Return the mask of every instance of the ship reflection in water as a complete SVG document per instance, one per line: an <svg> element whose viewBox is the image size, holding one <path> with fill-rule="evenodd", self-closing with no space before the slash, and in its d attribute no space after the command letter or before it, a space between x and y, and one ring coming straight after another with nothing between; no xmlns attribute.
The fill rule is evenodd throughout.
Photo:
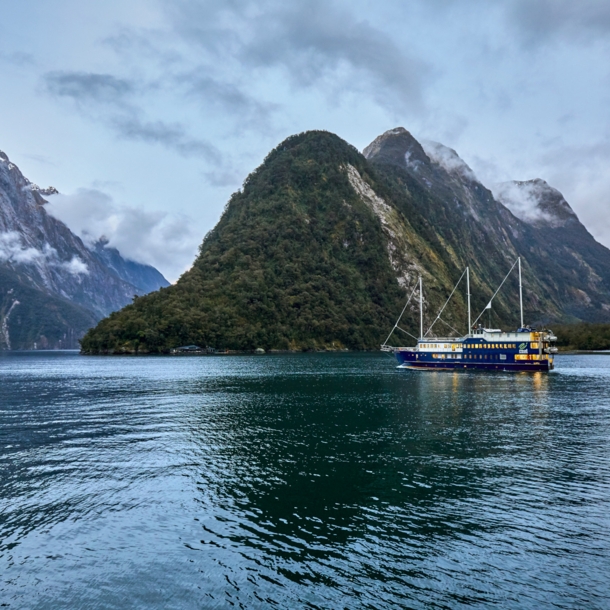
<svg viewBox="0 0 610 610"><path fill-rule="evenodd" d="M1 408L0 413L0 600L10 608L301 608L491 607L550 608L610 608L608 581L610 570L610 397L610 356L560 356L554 373L411 372L388 366L388 354L310 354L220 358L82 358L68 353L0 355Z"/></svg>

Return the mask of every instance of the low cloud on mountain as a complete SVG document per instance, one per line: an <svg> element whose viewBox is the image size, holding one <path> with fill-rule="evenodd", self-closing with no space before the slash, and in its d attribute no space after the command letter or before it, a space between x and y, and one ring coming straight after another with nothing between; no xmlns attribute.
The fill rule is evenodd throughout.
<svg viewBox="0 0 610 610"><path fill-rule="evenodd" d="M46 243L41 250L25 244L22 235L14 230L8 232L0 233L0 262L7 262L17 264L35 264L40 263L49 266L58 267L63 269L74 275L88 274L88 268L86 264L75 255L69 260L64 261L60 260L57 250Z"/></svg>
<svg viewBox="0 0 610 610"><path fill-rule="evenodd" d="M175 281L182 271L191 264L202 235L192 227L192 222L187 217L156 211L149 211L116 203L111 196L100 190L82 188L69 195L59 194L48 197L49 203L46 208L49 213L61 220L90 247L101 238L108 240L108 246L117 248L124 257L134 261L152 265L158 269L171 281Z"/></svg>

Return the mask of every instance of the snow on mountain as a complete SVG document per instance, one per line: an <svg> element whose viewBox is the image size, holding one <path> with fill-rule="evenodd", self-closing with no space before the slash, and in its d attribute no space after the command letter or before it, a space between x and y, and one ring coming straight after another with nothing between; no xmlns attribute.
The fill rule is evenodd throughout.
<svg viewBox="0 0 610 610"><path fill-rule="evenodd" d="M71 302L91 312L98 319L132 301L134 295L141 295L169 284L161 274L152 267L124 260L116 250L106 252L103 244L89 248L63 223L46 212L44 197L58 193L54 187L42 189L27 179L5 153L0 152L0 267L2 274L0 285L0 323L6 325L6 317L11 310L11 319L20 311L24 311L22 299L17 310L13 306L15 285L32 289Z"/></svg>

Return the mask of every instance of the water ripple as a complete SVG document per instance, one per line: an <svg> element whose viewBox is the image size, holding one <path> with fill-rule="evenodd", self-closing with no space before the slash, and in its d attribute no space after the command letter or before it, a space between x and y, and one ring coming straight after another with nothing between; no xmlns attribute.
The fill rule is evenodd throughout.
<svg viewBox="0 0 610 610"><path fill-rule="evenodd" d="M9 608L394 608L610 608L610 396L610 356L561 356L552 375L399 372L384 354L322 354L221 358L86 358L64 353L10 353L0 357L0 603Z"/></svg>

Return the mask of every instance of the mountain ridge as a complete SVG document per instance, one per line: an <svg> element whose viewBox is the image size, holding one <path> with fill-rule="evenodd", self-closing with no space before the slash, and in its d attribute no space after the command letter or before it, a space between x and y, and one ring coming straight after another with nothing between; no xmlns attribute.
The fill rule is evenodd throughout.
<svg viewBox="0 0 610 610"><path fill-rule="evenodd" d="M87 328L106 315L130 302L135 295L141 295L169 284L155 268L124 260L117 251L98 244L91 250L62 222L48 213L45 208L47 201L44 197L58 192L52 187L42 189L28 180L4 152L0 152L0 267L3 271L0 284L0 325L4 329L0 336L0 349L23 349L42 344L52 347L65 346L66 337L81 337ZM44 323L45 333L24 333L16 326L29 325L33 330L40 326L39 321L48 319L44 301L51 302L58 313L55 319L60 326L53 331L52 325ZM68 346L78 347L77 338ZM24 340L10 339L11 335ZM31 305L26 306L26 296Z"/></svg>
<svg viewBox="0 0 610 610"><path fill-rule="evenodd" d="M395 128L376 138L362 153L330 132L313 131L291 136L268 154L262 165L248 176L242 189L232 195L218 224L205 238L191 270L185 273L175 285L139 299L102 321L82 339L83 353L162 352L187 343L230 349L373 349L383 340L421 274L425 283L424 299L426 323L430 324L467 264L471 267L473 309L482 310L518 256L522 256L527 318L530 323L610 317L610 251L597 243L581 224L568 240L564 234L569 228L541 229L518 218L487 189L453 150L436 143L427 143L428 152L405 128ZM513 274L494 301L493 315L517 326L517 279ZM444 316L445 332L465 332L466 305L464 290L458 290ZM405 313L405 324L417 325L417 311L411 306ZM549 252L567 260L549 262Z"/></svg>

